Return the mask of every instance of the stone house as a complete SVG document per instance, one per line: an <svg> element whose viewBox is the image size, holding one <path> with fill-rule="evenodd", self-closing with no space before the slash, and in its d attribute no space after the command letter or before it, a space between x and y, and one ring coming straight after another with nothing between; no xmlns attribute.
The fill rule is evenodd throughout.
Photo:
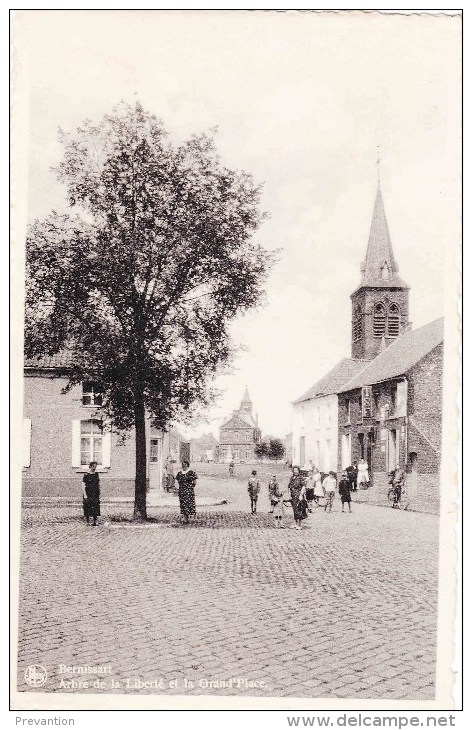
<svg viewBox="0 0 472 730"><path fill-rule="evenodd" d="M70 355L66 352L25 363L24 374L23 464L23 497L34 498L49 496L69 498L80 498L82 475L87 471L90 460L97 461L103 499L119 496L131 497L134 493L135 465L135 441L132 429L124 440L107 423L101 413L101 397L99 388L94 383L84 383L65 392ZM147 427L147 476L150 489L161 489L165 461L169 457L175 463L181 458L182 438L173 427L166 432L155 429L148 420Z"/></svg>

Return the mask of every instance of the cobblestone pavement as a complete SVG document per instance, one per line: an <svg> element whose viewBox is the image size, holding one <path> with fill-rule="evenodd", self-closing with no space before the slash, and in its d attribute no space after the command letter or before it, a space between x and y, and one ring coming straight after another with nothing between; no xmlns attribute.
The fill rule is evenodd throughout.
<svg viewBox="0 0 472 730"><path fill-rule="evenodd" d="M84 526L78 506L23 509L20 603L18 686L20 691L285 696L339 698L433 699L434 695L438 521L435 516L356 504L354 514L341 514L338 501L332 514L315 511L302 531L275 529L265 500L260 500L260 514L250 516L244 486L233 486L231 504L201 510L193 524L182 526L174 509L158 508L149 511L156 522L137 527L126 521L131 509L129 505L104 505L102 524L95 528ZM103 688L92 687L98 677L59 672L59 665L112 665L112 674L102 676ZM25 683L25 668L38 664L47 669L48 679L43 687L34 690ZM66 685L74 677L76 682L88 680L88 688ZM116 519L107 525L107 513Z"/></svg>

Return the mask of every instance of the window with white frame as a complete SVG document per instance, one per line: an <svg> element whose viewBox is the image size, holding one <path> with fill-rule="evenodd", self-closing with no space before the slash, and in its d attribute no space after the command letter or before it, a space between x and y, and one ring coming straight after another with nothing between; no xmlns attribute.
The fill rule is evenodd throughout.
<svg viewBox="0 0 472 730"><path fill-rule="evenodd" d="M97 466L103 465L103 428L101 422L96 420L82 420L80 424L80 462L82 467L93 461L97 462Z"/></svg>
<svg viewBox="0 0 472 730"><path fill-rule="evenodd" d="M103 398L101 389L99 385L90 381L82 383L82 406L92 406L96 407L102 405Z"/></svg>

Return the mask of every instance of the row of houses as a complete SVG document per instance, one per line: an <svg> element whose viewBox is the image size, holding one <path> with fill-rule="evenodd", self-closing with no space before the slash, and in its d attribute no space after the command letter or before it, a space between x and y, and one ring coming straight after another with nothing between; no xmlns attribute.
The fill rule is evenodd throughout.
<svg viewBox="0 0 472 730"><path fill-rule="evenodd" d="M361 458L368 461L371 484L367 498L377 501L385 499L388 486L388 474L399 464L404 467L406 474L406 488L411 506L436 512L439 507L439 479L441 443L443 351L443 320L439 318L414 331L409 320L409 286L400 278L393 251L379 183L375 202L366 256L361 266L361 283L351 296L351 357L342 358L333 368L293 403L292 462L303 465L313 462L322 471L340 471Z"/></svg>

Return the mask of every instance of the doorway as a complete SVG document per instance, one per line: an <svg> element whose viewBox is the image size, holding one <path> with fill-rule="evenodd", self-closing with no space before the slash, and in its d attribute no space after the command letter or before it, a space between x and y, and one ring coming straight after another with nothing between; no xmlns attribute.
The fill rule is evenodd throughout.
<svg viewBox="0 0 472 730"><path fill-rule="evenodd" d="M394 429L388 430L388 460L387 469L389 473L394 470L399 462L399 445L398 430Z"/></svg>
<svg viewBox="0 0 472 730"><path fill-rule="evenodd" d="M149 488L161 490L162 486L163 469L162 462L162 437L151 437L150 441L149 458Z"/></svg>
<svg viewBox="0 0 472 730"><path fill-rule="evenodd" d="M418 473L417 452L410 452L409 455L410 470L411 470L407 480L408 490L408 497L414 497L417 495L418 487Z"/></svg>

